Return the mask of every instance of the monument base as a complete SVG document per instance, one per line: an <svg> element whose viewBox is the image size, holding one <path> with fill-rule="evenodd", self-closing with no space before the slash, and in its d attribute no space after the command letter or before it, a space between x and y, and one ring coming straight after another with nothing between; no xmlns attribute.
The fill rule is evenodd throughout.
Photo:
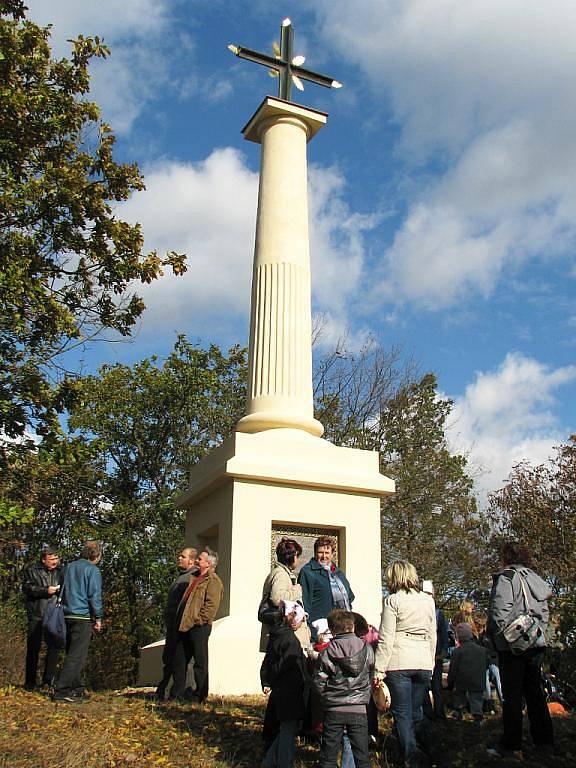
<svg viewBox="0 0 576 768"><path fill-rule="evenodd" d="M394 482L380 474L378 453L336 446L300 430L274 429L254 434L237 432L191 470L189 489L175 503L187 509L186 543L200 548L210 546L219 553L220 559L217 571L224 584L225 593L209 644L211 693L231 695L260 692L259 670L263 655L258 651L261 627L256 617L264 580L270 569L273 555L274 530L295 531L313 536L318 529L332 533L338 542L338 559L349 580L356 597L352 608L373 624L379 623L381 605L380 497L394 492Z"/></svg>

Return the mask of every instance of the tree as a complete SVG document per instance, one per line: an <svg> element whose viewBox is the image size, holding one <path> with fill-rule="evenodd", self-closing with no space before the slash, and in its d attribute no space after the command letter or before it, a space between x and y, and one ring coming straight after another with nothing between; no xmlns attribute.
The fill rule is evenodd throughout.
<svg viewBox="0 0 576 768"><path fill-rule="evenodd" d="M486 556L487 521L478 510L473 492L473 480L467 473L466 457L451 453L446 440L445 425L452 406L451 401L438 399L435 378L431 373L419 377L416 364L410 360L403 362L398 348L386 350L373 339L356 353L348 352L343 338L333 350L319 359L315 367L315 414L325 427L325 437L338 445L379 451L381 471L396 480L396 493L382 503L382 561L384 566L393 559L404 558L414 562L422 577L434 580L438 597L443 603L488 583L490 570Z"/></svg>
<svg viewBox="0 0 576 768"><path fill-rule="evenodd" d="M553 586L556 597L556 606L561 618L561 630L564 640L573 643L576 632L576 513L576 435L572 435L568 444L557 446L555 455L549 462L533 467L527 462L522 462L514 467L504 487L489 496L489 513L495 533L494 546L503 538L518 539L532 548L538 572Z"/></svg>
<svg viewBox="0 0 576 768"><path fill-rule="evenodd" d="M370 339L356 352L347 349L345 336L339 340L334 348L318 358L315 363L314 381L315 416L325 427L324 437L335 444L370 450L379 450L383 438L379 416L386 403L392 399L399 389L415 379L417 368L413 361L402 362L400 349L393 347L388 351L374 339Z"/></svg>
<svg viewBox="0 0 576 768"><path fill-rule="evenodd" d="M191 344L180 335L172 352L160 366L155 357L141 361L132 367L118 364L103 367L98 376L88 376L80 382L80 396L71 413L69 425L102 460L106 468L103 492L106 503L100 506L96 528L105 545L104 589L106 593L107 619L111 628L104 647L115 644L126 648L123 664L131 680L136 672L140 645L158 637L161 631L161 609L174 569L173 557L184 542L184 513L174 508L174 497L186 488L189 468L231 433L243 410L245 398L246 351L236 346L225 355L213 344L206 351Z"/></svg>
<svg viewBox="0 0 576 768"><path fill-rule="evenodd" d="M382 551L383 565L397 558L407 559L417 567L420 577L433 579L440 602L465 595L470 590L487 584L489 571L485 561L486 522L479 513L473 493L473 481L466 471L467 459L463 456L451 453L446 440L445 425L452 406L452 401L438 398L435 375L427 373L419 381L405 385L385 405L380 416L380 429L383 439L380 447L381 471L396 480L396 493L384 501L382 511Z"/></svg>
<svg viewBox="0 0 576 768"><path fill-rule="evenodd" d="M20 570L25 561L36 561L44 544L57 547L65 557L77 557L80 541L96 537L95 525L102 500L101 489L104 468L101 460L84 441L72 438L61 438L57 441L46 439L37 445L14 443L3 449L3 472L0 479L0 556L3 566L0 570L0 599L5 600L20 591Z"/></svg>
<svg viewBox="0 0 576 768"><path fill-rule="evenodd" d="M130 291L133 281L148 283L161 276L167 266L180 275L185 269L184 256L169 251L163 258L155 252L144 254L141 227L123 222L114 214L114 203L125 199L145 186L136 164L117 164L113 157L115 138L109 126L101 120L98 106L85 98L89 88L88 66L93 58L106 58L108 50L97 37L74 40L70 59L53 60L49 46L50 28L42 28L26 19L22 0L0 0L0 304L0 431L12 437L23 435L28 427L40 434L59 430L57 415L74 399L74 383L63 367L62 355L76 345L82 344L107 330L126 336L145 307L141 298Z"/></svg>

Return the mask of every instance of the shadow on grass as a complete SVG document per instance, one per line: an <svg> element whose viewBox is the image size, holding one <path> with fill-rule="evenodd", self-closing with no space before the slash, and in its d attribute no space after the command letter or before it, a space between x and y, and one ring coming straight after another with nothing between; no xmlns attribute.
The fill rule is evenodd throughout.
<svg viewBox="0 0 576 768"><path fill-rule="evenodd" d="M224 763L231 768L258 767L262 756L261 727L265 704L261 697L248 697L228 698L211 697L206 705L153 704L162 717L174 721L181 732L191 735L201 733L207 747L217 751ZM466 716L461 722L451 719L432 721L429 727L433 765L445 768L519 768L520 760L493 758L486 753L487 747L498 742L501 732L500 715L488 715L481 726ZM545 768L574 768L576 764L576 717L572 715L567 717L554 717L554 725L557 755L543 761L533 748L526 717L524 739L524 763ZM373 768L396 768L402 765L398 743L392 731L393 723L390 715L380 715L378 747L371 754ZM297 768L313 766L318 759L318 746L311 740L300 740L295 764Z"/></svg>
<svg viewBox="0 0 576 768"><path fill-rule="evenodd" d="M168 703L158 704L146 693L134 691L97 693L85 704L55 704L45 695L8 687L0 689L0 766L14 768L162 768L184 765L188 768L258 768L262 755L261 727L265 704L263 696L231 697L210 697L206 705ZM487 746L497 741L500 734L500 719L492 715L481 728L469 719L459 722L451 720L433 722L432 731L438 757L446 758L451 768L507 768L518 767L518 762L489 759L485 751ZM559 755L545 762L544 768L573 768L576 764L576 717L553 718ZM372 767L395 768L398 764L391 735L392 722L390 716L380 716L381 744L372 754ZM298 748L295 768L311 768L319 758L317 745L303 742ZM535 766L543 766L530 748L530 737L526 731L526 763Z"/></svg>

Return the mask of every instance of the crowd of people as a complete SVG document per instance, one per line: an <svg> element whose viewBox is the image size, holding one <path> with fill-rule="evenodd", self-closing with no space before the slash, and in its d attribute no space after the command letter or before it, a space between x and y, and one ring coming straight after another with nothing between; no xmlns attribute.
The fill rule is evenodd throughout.
<svg viewBox="0 0 576 768"><path fill-rule="evenodd" d="M480 727L493 706L492 685L502 708L502 738L487 750L491 757L521 758L523 708L525 703L534 749L544 757L553 754L553 730L542 682L541 664L546 644L550 587L531 567L530 550L518 542L506 542L501 549L502 569L495 574L487 613L465 600L448 619L435 604L433 582L421 581L413 564L399 559L384 570L386 591L378 630L352 609L355 596L345 574L334 561L336 550L332 538L322 536L315 541L314 556L297 571L302 549L296 539L284 538L277 544L275 561L263 587L257 618L263 623L259 649L265 653L261 669L262 688L268 699L263 726L264 768L292 768L297 734L303 729L320 737L320 768L335 768L340 752L342 768L369 768L369 748L378 736L378 710L389 706L406 768L429 765L434 746L434 722L447 717L442 678L445 659L450 658L447 680L453 717L461 720L467 710ZM66 626L66 656L57 676L58 650L48 641L41 684L50 688L56 702L80 702L88 698L82 677L92 633L103 628L99 542L86 542L78 559L62 570L56 550L43 549L40 562L23 570L23 590L27 603L28 623L25 687L31 690L37 686L37 669L44 633L43 622L47 607L57 601L62 605ZM201 552L186 546L178 557L179 573L169 589L165 609L166 640L163 655L163 676L156 689L156 698L203 703L208 695L208 640L225 590L216 572L219 556L207 546ZM189 664L193 671L191 685L186 684Z"/></svg>
<svg viewBox="0 0 576 768"><path fill-rule="evenodd" d="M37 688L37 671L42 641L46 642L45 663L40 687L50 691L54 702L79 703L87 700L83 673L93 632L102 632L102 576L98 567L102 556L101 545L95 541L87 541L78 558L62 570L59 565L59 555L53 548L44 548L40 562L23 569L22 588L26 601L28 621L25 686L29 691ZM156 698L163 701L171 682L169 697L176 700L203 703L208 696L209 686L208 642L224 591L222 582L215 571L218 563L218 554L207 546L199 554L196 549L187 547L182 550L178 558L179 573L169 589L165 610L166 639L163 654L163 676L156 690ZM56 601L61 603L65 624L65 656L60 672L55 674L60 650L45 623L48 607ZM190 664L193 669L193 681L187 686L187 671Z"/></svg>
<svg viewBox="0 0 576 768"><path fill-rule="evenodd" d="M535 752L545 761L554 751L552 723L544 692L541 670L548 622L549 585L532 570L530 550L518 542L506 542L501 549L502 569L494 575L488 611L477 610L472 602L463 601L449 620L435 604L433 584L428 580L421 581L413 564L398 559L385 569L386 595L377 632L363 617L352 611L354 595L346 576L333 561L334 545L328 537L316 540L313 557L295 577L296 562L302 551L296 540L284 539L277 546L277 561L264 585L259 613L263 626L261 648L267 647L261 671L262 688L269 696L264 723L264 768L292 768L295 739L304 722L307 731L320 732L320 768L335 768L340 752L342 768L365 768L370 765L369 748L377 733L376 700L381 708L389 705L394 721L394 729L406 768L432 765L436 721L447 717L443 678L444 659L450 658L447 680L453 717L461 720L468 709L475 724L483 726L485 710L493 711L492 684L502 709L502 735L499 742L487 748L488 758L522 759L522 722L525 703Z"/></svg>

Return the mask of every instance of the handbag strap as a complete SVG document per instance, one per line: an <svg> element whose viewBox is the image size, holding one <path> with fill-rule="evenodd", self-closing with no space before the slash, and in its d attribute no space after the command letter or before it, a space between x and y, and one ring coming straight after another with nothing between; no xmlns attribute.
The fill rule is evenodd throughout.
<svg viewBox="0 0 576 768"><path fill-rule="evenodd" d="M525 608L527 613L532 613L529 602L525 581L521 574L517 571L514 571L520 580L521 587L525 604Z"/></svg>
<svg viewBox="0 0 576 768"><path fill-rule="evenodd" d="M64 589L64 581L62 581L55 603L57 605L61 605L63 599Z"/></svg>

